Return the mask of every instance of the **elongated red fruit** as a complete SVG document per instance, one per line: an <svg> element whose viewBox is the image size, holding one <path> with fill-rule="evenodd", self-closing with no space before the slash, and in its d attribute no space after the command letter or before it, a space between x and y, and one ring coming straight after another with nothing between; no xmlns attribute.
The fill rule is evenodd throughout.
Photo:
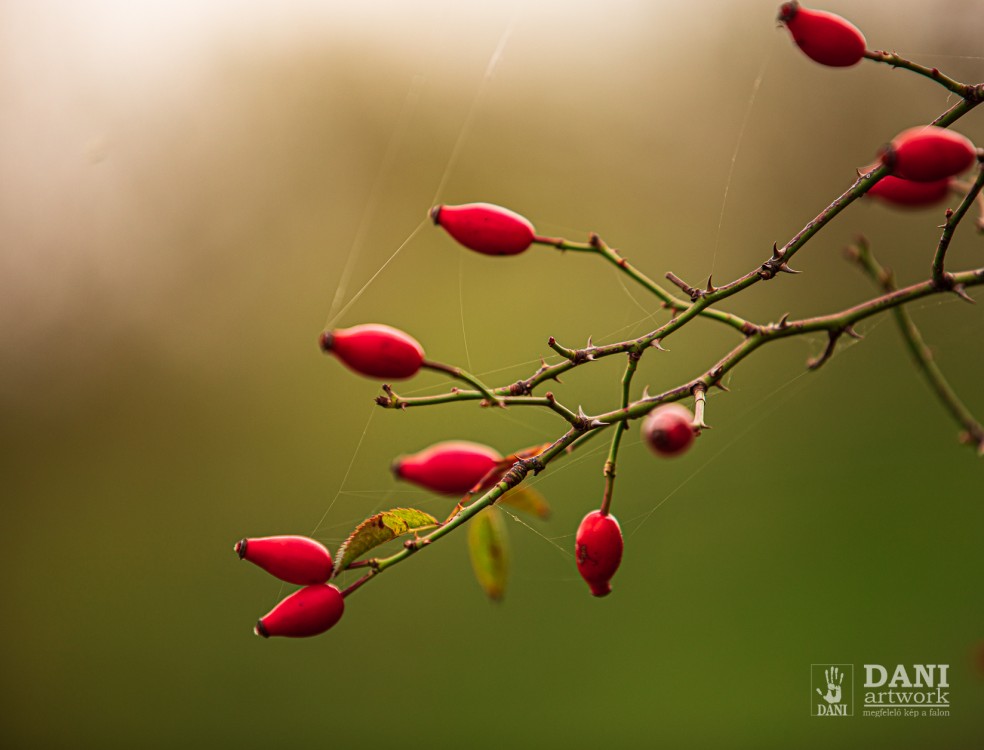
<svg viewBox="0 0 984 750"><path fill-rule="evenodd" d="M320 345L323 351L332 353L350 369L367 377L396 380L409 378L418 372L424 359L424 351L420 344L405 332L383 324L364 324L349 328L323 332L320 337Z"/></svg>
<svg viewBox="0 0 984 750"><path fill-rule="evenodd" d="M446 441L431 446L415 454L400 457L394 461L391 467L397 477L435 492L452 495L462 495L474 488L502 459L501 455L489 446L466 441Z"/></svg>
<svg viewBox="0 0 984 750"><path fill-rule="evenodd" d="M693 415L687 408L679 404L672 403L659 406L646 417L642 427L643 438L652 450L660 456L674 456L685 452L694 441Z"/></svg>
<svg viewBox="0 0 984 750"><path fill-rule="evenodd" d="M929 125L906 130L899 134L880 153L881 162L889 167L893 176L917 182L932 182L949 178L967 170L975 161L976 151L972 142L963 135L944 128Z"/></svg>
<svg viewBox="0 0 984 750"><path fill-rule="evenodd" d="M462 245L479 253L496 256L518 254L528 249L534 240L535 228L526 218L508 209L488 203L475 203L455 206L439 205L431 209L430 215L435 224L443 228Z"/></svg>
<svg viewBox="0 0 984 750"><path fill-rule="evenodd" d="M610 581L619 567L623 552L623 540L618 521L611 515L603 515L599 509L585 516L578 529L576 536L576 562L579 573L588 584L592 594L599 597L607 595L611 592Z"/></svg>
<svg viewBox="0 0 984 750"><path fill-rule="evenodd" d="M887 203L898 207L913 208L934 206L943 201L950 192L950 179L944 179L928 182L917 182L896 177L889 175L878 181L866 194L877 198Z"/></svg>
<svg viewBox="0 0 984 750"><path fill-rule="evenodd" d="M266 615L258 620L254 630L257 635L267 638L272 636L295 637L306 637L318 635L333 627L342 617L344 610L344 599L340 591L334 586L322 583L304 587L288 596L279 603Z"/></svg>
<svg viewBox="0 0 984 750"><path fill-rule="evenodd" d="M331 554L325 547L315 540L301 536L273 536L260 538L242 539L234 547L240 558L250 561L274 576L289 583L304 585L326 582L331 577L333 565Z"/></svg>
<svg viewBox="0 0 984 750"><path fill-rule="evenodd" d="M778 20L786 25L795 42L808 57L821 64L833 67L846 67L855 65L862 59L865 51L866 41L861 31L846 19L829 12L804 8L796 1L784 3L780 6Z"/></svg>

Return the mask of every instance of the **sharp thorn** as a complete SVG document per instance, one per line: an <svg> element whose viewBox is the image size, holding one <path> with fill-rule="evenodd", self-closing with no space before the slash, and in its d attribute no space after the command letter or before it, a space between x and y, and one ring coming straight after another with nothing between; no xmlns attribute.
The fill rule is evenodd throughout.
<svg viewBox="0 0 984 750"><path fill-rule="evenodd" d="M669 350L665 348L661 345L661 339L657 339L652 342L651 347L663 352L668 352Z"/></svg>
<svg viewBox="0 0 984 750"><path fill-rule="evenodd" d="M976 302L966 291L965 287L961 284L957 284L952 289L953 293L963 300L974 305Z"/></svg>
<svg viewBox="0 0 984 750"><path fill-rule="evenodd" d="M778 266L778 271L789 274L798 274L802 272L794 269L783 263Z"/></svg>
<svg viewBox="0 0 984 750"><path fill-rule="evenodd" d="M789 312L786 312L777 323L777 327L781 329L786 328L788 325Z"/></svg>
<svg viewBox="0 0 984 750"><path fill-rule="evenodd" d="M860 340L864 338L864 336L858 332L857 332L852 325L848 325L843 328L843 332L855 339Z"/></svg>

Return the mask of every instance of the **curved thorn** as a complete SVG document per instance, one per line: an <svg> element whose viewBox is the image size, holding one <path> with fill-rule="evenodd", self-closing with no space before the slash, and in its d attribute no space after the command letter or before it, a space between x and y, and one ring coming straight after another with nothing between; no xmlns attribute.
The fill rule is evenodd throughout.
<svg viewBox="0 0 984 750"><path fill-rule="evenodd" d="M965 287L961 284L957 284L950 290L960 298L968 303L975 304L976 302L966 291Z"/></svg>

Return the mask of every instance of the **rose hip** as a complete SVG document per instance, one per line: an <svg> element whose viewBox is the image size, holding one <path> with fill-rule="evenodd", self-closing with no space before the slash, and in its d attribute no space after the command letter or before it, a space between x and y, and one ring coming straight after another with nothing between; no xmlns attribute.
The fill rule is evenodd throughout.
<svg viewBox="0 0 984 750"><path fill-rule="evenodd" d="M423 362L424 352L420 344L405 332L383 324L364 324L349 328L322 332L319 341L322 350L336 355L338 359L355 372L372 378L397 380L409 378L418 372Z"/></svg>
<svg viewBox="0 0 984 750"><path fill-rule="evenodd" d="M579 573L588 584L593 595L600 597L611 593L610 580L620 566L623 550L623 541L620 528L615 516L602 514L599 509L585 516L578 529L576 536L576 562Z"/></svg>
<svg viewBox="0 0 984 750"><path fill-rule="evenodd" d="M331 576L333 564L330 552L318 542L310 538L299 536L273 536L261 538L242 539L234 547L240 558L251 562L278 578L289 583L304 585L326 582Z"/></svg>
<svg viewBox="0 0 984 750"><path fill-rule="evenodd" d="M934 182L952 177L968 169L975 162L976 150L972 142L961 134L937 126L927 125L906 130L899 134L880 153L882 163L889 167L893 176L916 182Z"/></svg>
<svg viewBox="0 0 984 750"><path fill-rule="evenodd" d="M780 6L778 20L787 26L795 42L808 57L821 64L833 67L846 67L856 65L864 56L866 41L860 30L844 18L828 12L804 8L796 1L784 3Z"/></svg>
<svg viewBox="0 0 984 750"><path fill-rule="evenodd" d="M646 417L642 427L642 436L651 449L659 455L668 456L678 455L686 451L694 441L693 414L685 407L676 403L659 406Z"/></svg>
<svg viewBox="0 0 984 750"><path fill-rule="evenodd" d="M439 205L431 209L430 215L435 224L443 228L462 245L479 253L496 256L517 254L523 252L532 244L535 234L534 226L521 215L502 207L486 203L474 203L455 206Z"/></svg>
<svg viewBox="0 0 984 750"><path fill-rule="evenodd" d="M322 583L304 587L285 598L266 615L258 620L254 630L257 635L267 638L272 636L295 637L309 637L325 632L339 621L344 611L344 599L340 591L334 586Z"/></svg>
<svg viewBox="0 0 984 750"><path fill-rule="evenodd" d="M880 180L866 193L894 206L914 208L933 206L943 201L950 192L950 179L943 179L930 182L917 182L888 175Z"/></svg>
<svg viewBox="0 0 984 750"><path fill-rule="evenodd" d="M446 441L431 446L415 454L400 457L394 461L391 467L394 474L399 478L436 492L452 495L462 495L474 488L502 459L501 455L491 447L467 441Z"/></svg>

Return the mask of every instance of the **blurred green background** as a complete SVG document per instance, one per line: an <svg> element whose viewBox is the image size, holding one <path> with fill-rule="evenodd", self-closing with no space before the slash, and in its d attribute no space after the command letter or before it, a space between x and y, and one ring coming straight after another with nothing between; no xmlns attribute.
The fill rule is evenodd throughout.
<svg viewBox="0 0 984 750"><path fill-rule="evenodd" d="M410 236L411 240L336 323L389 322L419 337L433 358L465 365L500 385L531 373L551 334L569 345L616 340L648 330L665 315L597 259L539 249L509 260L472 255L422 220L433 202L495 201L527 215L541 232L581 239L595 230L651 275L727 281L755 266L828 203L898 130L935 118L953 99L925 79L866 62L849 70L827 70L802 57L774 22L777 2L318 2L6 2L0 10L0 421L4 638L0 648L1 732L4 747L290 746L303 741L370 747L924 747L980 744L984 678L972 655L984 637L982 463L955 441L956 429L910 364L890 320L873 320L818 373L803 374L823 338L797 339L757 352L709 402L710 431L680 460L657 461L627 432L615 505L627 546L611 598L591 599L570 555L577 521L599 502L604 445L553 466L534 481L555 507L551 522L510 523L514 571L504 604L489 604L472 578L460 533L361 589L332 633L307 641L260 641L250 628L287 590L231 552L238 537L308 532L334 547L370 512L411 503L440 515L450 504L394 483L387 469L392 457L446 438L478 439L505 452L556 437L563 424L550 414L459 405L400 413L372 409L377 388L322 355L315 346L349 263L346 303ZM870 296L869 283L841 258L841 248L862 231L904 283L927 277L941 210L901 215L864 200L823 231L795 260L803 274L756 286L729 306L756 321L834 311ZM829 662L861 664L950 663L951 717L811 719L810 664ZM968 81L984 81L984 19L975 1L830 3L866 31L870 47L896 49ZM984 309L935 298L912 308L941 364L970 406L983 415ZM696 322L643 362L637 382L659 390L693 376L735 343L732 331ZM571 374L556 392L591 413L615 404L622 362L607 361ZM984 244L964 226L951 249L952 267L981 266ZM956 129L984 143L984 120L973 112ZM447 385L425 373L403 389L433 393Z"/></svg>

